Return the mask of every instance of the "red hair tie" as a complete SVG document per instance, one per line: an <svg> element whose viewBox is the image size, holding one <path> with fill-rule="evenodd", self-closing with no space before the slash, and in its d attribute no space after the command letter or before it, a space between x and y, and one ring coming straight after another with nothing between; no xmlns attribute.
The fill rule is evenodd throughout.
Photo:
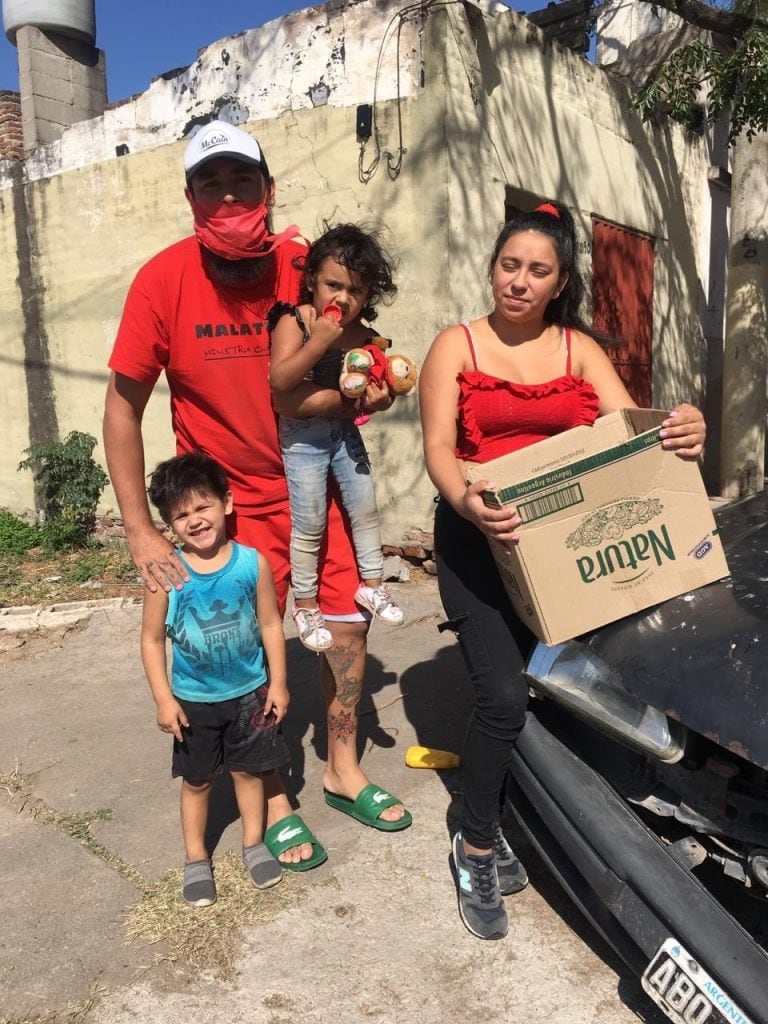
<svg viewBox="0 0 768 1024"><path fill-rule="evenodd" d="M534 212L544 213L560 219L560 214L557 208L551 203L544 203L537 206Z"/></svg>

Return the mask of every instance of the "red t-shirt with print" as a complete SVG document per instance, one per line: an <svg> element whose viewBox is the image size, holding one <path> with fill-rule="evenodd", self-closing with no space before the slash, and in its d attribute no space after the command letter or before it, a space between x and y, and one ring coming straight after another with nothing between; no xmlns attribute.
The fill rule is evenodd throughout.
<svg viewBox="0 0 768 1024"><path fill-rule="evenodd" d="M267 313L276 301L297 303L301 274L292 261L307 250L299 241L287 241L276 250L271 270L256 283L245 286L215 286L204 270L199 242L191 236L165 249L141 268L131 286L108 367L136 381L153 384L164 369L170 390L172 423L179 453L200 448L221 463L230 481L236 509L264 512L288 500L269 383L269 339L266 326Z"/></svg>

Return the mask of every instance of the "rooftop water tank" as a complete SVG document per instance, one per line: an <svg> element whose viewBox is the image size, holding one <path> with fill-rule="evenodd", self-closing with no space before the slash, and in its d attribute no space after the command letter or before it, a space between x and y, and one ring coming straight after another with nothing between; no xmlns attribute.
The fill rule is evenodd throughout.
<svg viewBox="0 0 768 1024"><path fill-rule="evenodd" d="M93 46L96 39L95 8L95 0L2 0L3 16L3 25L6 37L15 45L17 31L24 26L31 26L83 41Z"/></svg>

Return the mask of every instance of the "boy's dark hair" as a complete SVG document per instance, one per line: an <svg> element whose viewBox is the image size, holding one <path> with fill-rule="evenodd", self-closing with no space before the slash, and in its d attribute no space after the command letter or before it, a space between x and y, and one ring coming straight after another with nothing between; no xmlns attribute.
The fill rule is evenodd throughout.
<svg viewBox="0 0 768 1024"><path fill-rule="evenodd" d="M392 298L398 289L393 280L394 261L384 248L378 231L364 229L352 222L328 227L320 237L312 243L306 255L298 258L296 265L303 271L303 278L300 299L301 304L311 302L315 278L324 259L331 257L359 278L369 289L367 301L359 316L370 322L376 318L376 305L383 297Z"/></svg>
<svg viewBox="0 0 768 1024"><path fill-rule="evenodd" d="M576 260L577 250L575 226L573 218L569 210L561 204L550 200L533 211L515 211L498 235L489 263L489 278L493 273L493 269L503 247L512 235L531 230L544 234L552 240L557 256L561 273L568 273L567 282L558 296L550 301L545 312L545 319L547 323L576 329L604 344L616 344L615 340L597 332L583 319L581 309L585 288Z"/></svg>
<svg viewBox="0 0 768 1024"><path fill-rule="evenodd" d="M187 496L193 493L207 494L223 500L230 489L226 474L220 464L201 451L195 451L169 459L158 464L151 476L148 491L149 498L158 510L164 522L169 523L172 512Z"/></svg>

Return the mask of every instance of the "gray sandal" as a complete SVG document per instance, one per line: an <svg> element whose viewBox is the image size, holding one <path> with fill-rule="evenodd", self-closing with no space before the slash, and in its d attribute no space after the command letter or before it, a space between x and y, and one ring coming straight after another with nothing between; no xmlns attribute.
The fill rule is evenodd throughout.
<svg viewBox="0 0 768 1024"><path fill-rule="evenodd" d="M216 902L217 896L213 875L211 860L207 859L184 864L183 897L186 902L192 905L201 907L211 905Z"/></svg>
<svg viewBox="0 0 768 1024"><path fill-rule="evenodd" d="M244 847L242 853L243 860L255 887L259 889L266 889L278 883L282 877L282 867L280 863L269 851L264 842L248 847Z"/></svg>

